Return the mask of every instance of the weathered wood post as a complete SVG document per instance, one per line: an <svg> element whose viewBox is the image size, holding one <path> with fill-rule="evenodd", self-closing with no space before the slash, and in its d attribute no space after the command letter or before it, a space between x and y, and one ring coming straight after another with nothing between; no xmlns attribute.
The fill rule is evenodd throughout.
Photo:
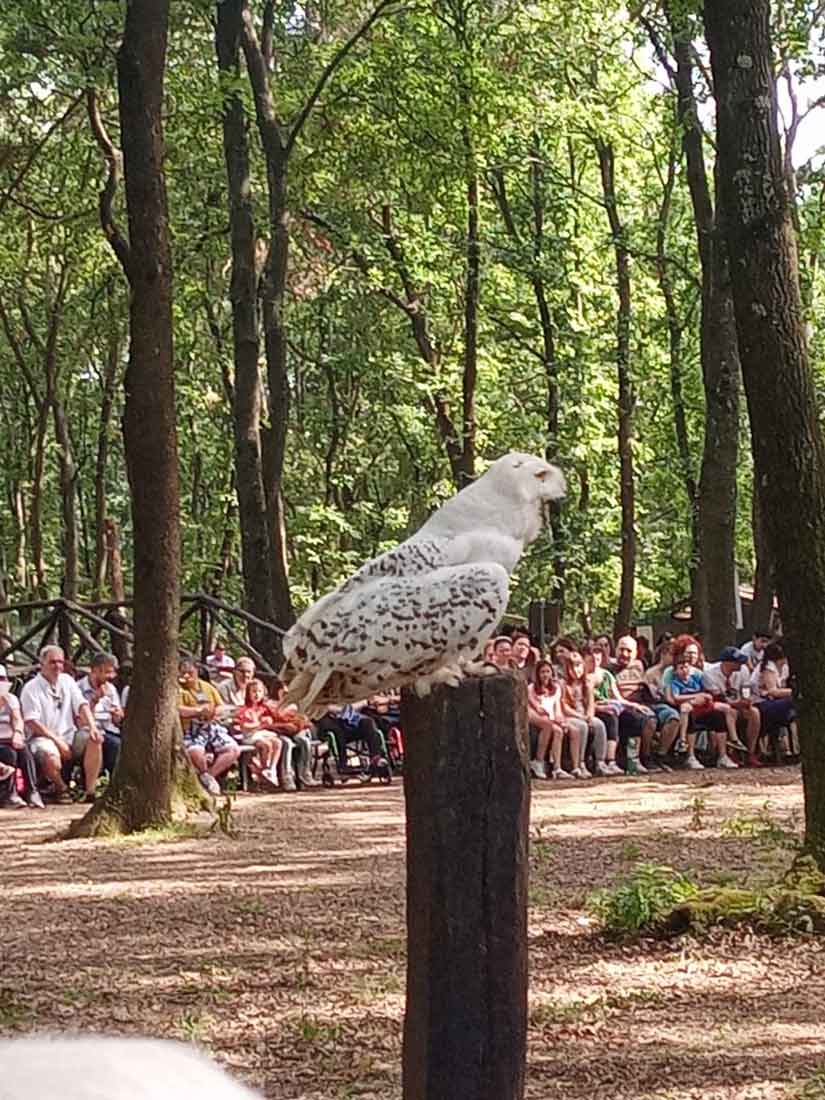
<svg viewBox="0 0 825 1100"><path fill-rule="evenodd" d="M508 675L467 680L457 689L440 687L424 700L407 691L402 698L402 724L405 736L404 784L406 805L408 965L403 1061L403 1100L523 1100L527 1019L527 899L530 784L524 683Z"/></svg>

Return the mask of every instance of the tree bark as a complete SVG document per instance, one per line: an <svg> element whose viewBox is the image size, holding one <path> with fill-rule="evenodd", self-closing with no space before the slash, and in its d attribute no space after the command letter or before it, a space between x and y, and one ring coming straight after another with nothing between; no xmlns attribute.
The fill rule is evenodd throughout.
<svg viewBox="0 0 825 1100"><path fill-rule="evenodd" d="M613 629L617 636L628 631L632 621L634 598L637 542L635 524L635 488L633 443L635 396L630 367L632 307L630 273L630 258L623 225L619 214L615 186L615 159L612 144L599 140L597 144L603 194L614 247L618 304L616 326L616 358L618 389L618 429L617 434L620 471L621 525L621 578L619 599Z"/></svg>
<svg viewBox="0 0 825 1100"><path fill-rule="evenodd" d="M521 1100L524 1090L527 1012L527 883L530 785L524 685L510 676L465 681L458 689L437 688L426 700L406 692L401 703L406 745L404 786L407 815L407 1001L404 1025L403 1100Z"/></svg>
<svg viewBox="0 0 825 1100"><path fill-rule="evenodd" d="M67 599L76 600L78 593L79 578L78 529L76 481L77 473L72 444L64 405L57 396L52 402L52 408L58 455L59 480L61 499L63 568L61 591Z"/></svg>
<svg viewBox="0 0 825 1100"><path fill-rule="evenodd" d="M95 600L100 599L104 588L107 572L106 523L108 466L110 450L110 433L114 402L114 396L121 345L114 319L110 314L109 319L110 329L106 360L103 369L103 383L98 430L98 440L95 467L95 567L93 589Z"/></svg>
<svg viewBox="0 0 825 1100"><path fill-rule="evenodd" d="M716 97L721 211L729 251L738 339L750 419L756 483L770 549L774 562L789 656L796 677L800 714L807 843L821 866L825 867L825 686L820 660L825 644L825 448L805 340L795 235L780 148L769 0L708 0L704 12Z"/></svg>
<svg viewBox="0 0 825 1100"><path fill-rule="evenodd" d="M133 0L127 7L123 40L117 55L119 106L129 232L125 269L130 286L130 348L125 380L124 441L134 536L134 607L135 667L119 763L105 795L81 822L75 832L132 831L169 822L172 812L178 721L177 652L180 603L180 533L178 455L176 430L172 314L172 275L165 180L162 110L170 0Z"/></svg>
<svg viewBox="0 0 825 1100"><path fill-rule="evenodd" d="M770 628L772 623L774 595L774 579L771 555L759 504L759 493L755 484L752 495L752 520L755 561L753 584L754 591L753 595L751 628Z"/></svg>
<svg viewBox="0 0 825 1100"><path fill-rule="evenodd" d="M693 67L690 32L671 15L674 49L678 115L683 131L683 148L698 243L702 277L700 340L703 384L705 396L705 431L696 506L698 543L698 559L692 593L693 627L702 635L707 653L716 654L735 637L736 624L735 523L736 519L740 368L726 245L717 230L712 191L708 182L697 105L693 87Z"/></svg>
<svg viewBox="0 0 825 1100"><path fill-rule="evenodd" d="M219 70L225 82L222 115L223 143L227 177L232 265L230 292L233 323L234 384L232 390L236 495L238 500L245 609L269 623L276 618L273 600L273 558L264 481L261 433L262 388L259 365L258 280L256 264L256 240L245 111L237 83L240 69L240 41L244 0L225 0L217 4L216 47ZM250 628L252 644L276 667L279 657L270 632Z"/></svg>

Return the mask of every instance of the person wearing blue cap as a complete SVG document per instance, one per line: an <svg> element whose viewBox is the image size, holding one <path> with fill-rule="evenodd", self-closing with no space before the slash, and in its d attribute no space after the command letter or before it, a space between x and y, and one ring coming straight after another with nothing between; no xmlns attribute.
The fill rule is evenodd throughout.
<svg viewBox="0 0 825 1100"><path fill-rule="evenodd" d="M715 699L729 704L736 713L737 727L745 737L745 746L736 740L730 748L747 749L747 761L749 766L756 767L762 766L757 750L761 727L760 711L753 704L748 655L733 645L723 649L717 662L704 665L703 678L706 689L712 693Z"/></svg>

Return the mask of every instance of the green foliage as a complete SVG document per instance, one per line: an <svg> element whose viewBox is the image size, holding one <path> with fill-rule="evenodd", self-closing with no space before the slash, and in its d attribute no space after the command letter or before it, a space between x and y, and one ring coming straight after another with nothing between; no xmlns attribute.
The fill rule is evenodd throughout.
<svg viewBox="0 0 825 1100"><path fill-rule="evenodd" d="M624 880L614 888L597 891L588 900L588 907L599 919L608 933L615 934L632 933L658 924L674 907L697 893L697 886L689 877L666 866L645 863L640 865Z"/></svg>

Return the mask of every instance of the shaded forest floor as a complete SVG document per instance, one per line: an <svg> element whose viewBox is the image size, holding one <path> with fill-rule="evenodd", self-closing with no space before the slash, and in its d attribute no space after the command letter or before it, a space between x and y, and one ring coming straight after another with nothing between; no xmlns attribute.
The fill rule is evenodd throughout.
<svg viewBox="0 0 825 1100"><path fill-rule="evenodd" d="M0 1031L91 1029L174 1037L201 1043L229 1068L275 1100L399 1100L404 975L404 791L397 785L295 795L241 796L236 804L237 836L40 844L79 811L72 808L0 814L2 949ZM801 794L798 768L533 786L530 910L531 972L528 1096L534 1098L661 1100L825 1097L825 1078L810 1079L825 1063L825 943L816 939L773 940L741 932L716 932L709 938L615 945L599 937L584 905L589 892L625 877L640 860L693 869L705 882L751 882L776 875L791 860L782 838L800 826Z"/></svg>

